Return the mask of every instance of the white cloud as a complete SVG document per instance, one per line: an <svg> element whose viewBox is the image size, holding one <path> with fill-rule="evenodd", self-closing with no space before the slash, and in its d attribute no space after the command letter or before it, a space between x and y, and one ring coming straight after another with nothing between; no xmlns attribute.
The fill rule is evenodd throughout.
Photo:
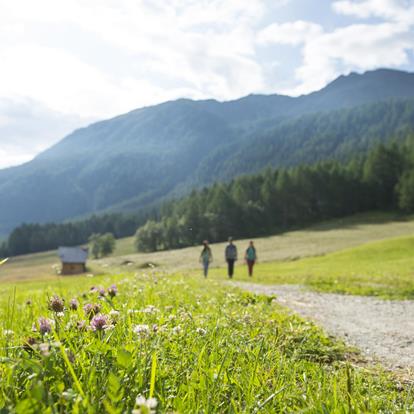
<svg viewBox="0 0 414 414"><path fill-rule="evenodd" d="M27 101L59 114L56 119L81 115L96 118L109 117L135 108L181 97L231 99L255 92L274 92L282 84L295 86L283 92L296 94L309 92L321 87L341 73L356 69L364 70L382 66L398 67L408 62L408 51L413 50L414 0L335 0L320 13L335 13L357 19L368 19L327 31L320 23L306 20L305 12L301 20L284 21L282 17L286 7L292 12L297 4L291 0L168 0L38 0L0 0L0 98L26 97ZM30 115L27 122L23 117L11 119L4 106L0 106L0 130L15 128L17 136L25 136L19 125L27 124L26 136L33 140L30 151L21 150L27 158L37 148L35 142L43 144L42 132L30 133L30 127L37 131L33 117L38 116L42 125L51 124L48 143L61 136L54 116ZM296 53L302 60L299 66L283 60L273 51L278 48L292 54ZM290 64L297 78L281 81L277 75L288 73Z"/></svg>
<svg viewBox="0 0 414 414"><path fill-rule="evenodd" d="M368 70L380 67L398 67L408 62L407 50L414 49L414 39L411 33L397 25L389 23L374 25L351 25L322 35L305 43L303 49L303 65L296 70L296 75L301 84L293 91L297 94L309 92L322 87L341 73L353 70Z"/></svg>
<svg viewBox="0 0 414 414"><path fill-rule="evenodd" d="M285 44L299 47L302 55L302 64L295 69L297 85L282 92L297 95L311 92L321 88L341 74L356 70L364 71L381 67L399 67L409 63L409 52L414 50L414 37L412 25L414 25L414 1L394 0L372 0L354 1L342 0L333 2L333 10L338 13L363 18L379 17L385 20L379 23L352 24L337 28L329 32L313 22L299 21L287 23L270 25L262 30L257 37L258 45L279 44Z"/></svg>
<svg viewBox="0 0 414 414"><path fill-rule="evenodd" d="M364 0L360 1L344 0L340 0L333 3L333 9L337 12L345 15L354 16L361 18L378 17L403 23L414 24L414 2L411 0Z"/></svg>
<svg viewBox="0 0 414 414"><path fill-rule="evenodd" d="M12 92L38 100L59 111L94 116L109 116L141 105L155 103L173 97L178 98L182 90L190 90L190 96L216 97L220 99L230 99L264 87L262 69L255 61L254 38L251 27L261 18L264 12L263 0L175 0L168 2L160 0L107 0L83 2L79 0L57 2L49 0L34 3L28 0L16 0L12 2L0 3L0 15L8 15L9 25L24 20L29 28L50 25L71 25L96 36L103 45L117 48L130 66L121 79L105 67L88 63L65 49L36 44L24 36L12 46L0 46L0 60L6 63L0 67L0 95L7 96ZM169 82L168 89L160 82L159 75Z"/></svg>
<svg viewBox="0 0 414 414"><path fill-rule="evenodd" d="M298 20L299 21L284 23L283 24L273 23L258 33L257 40L260 45L272 44L299 45L309 40L309 39L320 35L323 31L322 27L315 23Z"/></svg>
<svg viewBox="0 0 414 414"><path fill-rule="evenodd" d="M24 98L15 97L13 98L0 98L0 135L1 139L0 152L0 168L25 162L31 159L39 152L45 149L78 127L88 124L93 119L87 119L76 116L65 115L51 110L38 102Z"/></svg>

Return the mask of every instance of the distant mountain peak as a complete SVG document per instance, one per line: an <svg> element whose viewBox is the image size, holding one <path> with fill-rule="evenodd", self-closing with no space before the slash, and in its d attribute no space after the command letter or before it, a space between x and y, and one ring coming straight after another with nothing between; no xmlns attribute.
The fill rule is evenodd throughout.
<svg viewBox="0 0 414 414"><path fill-rule="evenodd" d="M392 69L378 69L363 73L352 73L340 76L320 91L299 97L253 94L230 101L179 99L137 109L110 119L101 121L73 132L53 147L26 164L6 170L0 170L0 193L7 196L0 198L0 234L23 222L59 221L109 209L136 208L159 202L172 194L179 195L193 186L209 184L212 180L230 179L239 174L259 170L267 165L279 166L332 157L339 151L335 145L342 145L349 152L359 142L371 142L379 136L384 139L402 127L413 125L414 74ZM384 124L378 114L378 107L384 116L394 117L394 123ZM348 123L347 115L350 110L353 117Z"/></svg>

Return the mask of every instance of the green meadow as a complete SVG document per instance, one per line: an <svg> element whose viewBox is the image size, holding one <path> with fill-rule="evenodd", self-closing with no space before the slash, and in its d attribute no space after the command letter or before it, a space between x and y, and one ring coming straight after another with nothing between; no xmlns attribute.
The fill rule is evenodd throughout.
<svg viewBox="0 0 414 414"><path fill-rule="evenodd" d="M120 241L112 257L89 262L89 274L73 277L58 276L54 267L58 262L54 252L17 257L0 267L0 413L253 413L260 412L345 413L414 412L414 389L411 381L401 382L396 375L377 366L367 365L358 351L325 334L319 327L289 312L269 297L251 294L225 284L226 276L222 255L225 244L213 245L214 264L206 281L197 263L200 247L148 254L134 253L131 238ZM414 223L411 219L399 220L386 216L358 217L339 222L329 222L307 229L255 240L260 259L252 279L247 276L247 269L240 259L234 279L275 284L302 284L317 290L351 294L366 294L389 298L412 298L414 290L413 275ZM247 241L237 241L240 256Z"/></svg>
<svg viewBox="0 0 414 414"><path fill-rule="evenodd" d="M247 277L247 268L241 264L236 270L235 278L245 281L270 284L301 284L315 290L346 294L377 296L389 299L414 299L414 236L374 242L324 255L294 260L287 260L259 263L257 264L253 278ZM210 275L216 278L222 278L226 276L225 269L214 269Z"/></svg>

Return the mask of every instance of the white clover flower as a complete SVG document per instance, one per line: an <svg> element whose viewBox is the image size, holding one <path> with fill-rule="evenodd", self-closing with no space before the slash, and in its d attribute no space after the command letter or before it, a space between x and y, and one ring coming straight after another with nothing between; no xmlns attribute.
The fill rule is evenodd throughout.
<svg viewBox="0 0 414 414"><path fill-rule="evenodd" d="M178 325L172 328L172 332L175 336L176 335L182 332L182 328Z"/></svg>
<svg viewBox="0 0 414 414"><path fill-rule="evenodd" d="M132 309L128 309L127 313L130 314L134 314L139 312L139 310Z"/></svg>
<svg viewBox="0 0 414 414"><path fill-rule="evenodd" d="M4 336L9 337L9 336L13 336L14 335L14 331L9 329L7 329L3 330L3 332Z"/></svg>
<svg viewBox="0 0 414 414"><path fill-rule="evenodd" d="M133 332L142 337L142 336L146 336L150 334L150 330L149 326L145 324L140 324L142 325L135 325L133 328Z"/></svg>
<svg viewBox="0 0 414 414"><path fill-rule="evenodd" d="M151 398L147 399L141 395L136 396L136 404L137 410L133 410L133 413L139 414L144 413L154 414L156 412L156 408L158 404L158 402L156 398Z"/></svg>
<svg viewBox="0 0 414 414"><path fill-rule="evenodd" d="M56 316L59 317L64 317L65 313L64 315L64 312L60 312L56 313Z"/></svg>
<svg viewBox="0 0 414 414"><path fill-rule="evenodd" d="M109 316L113 319L117 319L119 317L120 313L119 311L113 309L109 312Z"/></svg>
<svg viewBox="0 0 414 414"><path fill-rule="evenodd" d="M140 311L143 313L151 314L155 313L160 312L158 308L157 308L153 305L148 305L143 309Z"/></svg>
<svg viewBox="0 0 414 414"><path fill-rule="evenodd" d="M202 336L206 335L207 331L206 329L199 327L196 329L196 333L200 334L198 335L204 335Z"/></svg>
<svg viewBox="0 0 414 414"><path fill-rule="evenodd" d="M43 356L49 356L50 354L50 347L48 343L42 343L38 345L40 351Z"/></svg>

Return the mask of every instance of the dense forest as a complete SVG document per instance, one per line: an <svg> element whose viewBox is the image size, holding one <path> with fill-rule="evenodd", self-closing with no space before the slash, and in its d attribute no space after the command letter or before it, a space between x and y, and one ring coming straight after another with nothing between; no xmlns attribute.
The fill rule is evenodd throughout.
<svg viewBox="0 0 414 414"><path fill-rule="evenodd" d="M136 232L136 247L142 251L150 251L182 247L196 244L206 238L212 242L223 241L229 236L237 238L269 235L292 228L331 218L340 217L366 211L377 210L400 210L404 212L414 212L414 136L402 143L381 144L364 156L355 157L347 162L329 161L285 169L269 169L257 175L240 177L228 183L219 183L199 191L194 191L188 196L180 200L167 203L162 208L159 221L150 220Z"/></svg>

